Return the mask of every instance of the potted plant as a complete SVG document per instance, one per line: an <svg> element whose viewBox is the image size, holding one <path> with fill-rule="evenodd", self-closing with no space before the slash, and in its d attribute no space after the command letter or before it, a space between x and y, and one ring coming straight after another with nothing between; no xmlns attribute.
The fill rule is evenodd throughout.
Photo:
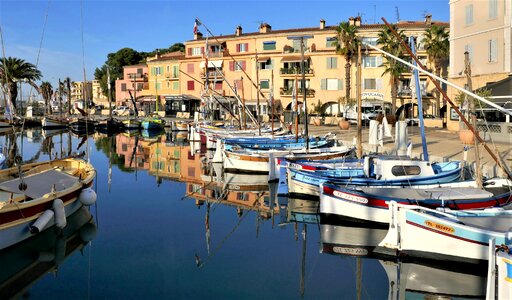
<svg viewBox="0 0 512 300"><path fill-rule="evenodd" d="M343 115L339 121L338 122L339 129L346 130L350 128L350 124L346 117L348 110L349 110L355 105L356 101L357 100L353 98L340 97L338 98L339 108L340 111L340 105L343 105L343 111L344 111Z"/></svg>
<svg viewBox="0 0 512 300"><path fill-rule="evenodd" d="M468 145L474 145L475 141L474 133L470 130L467 127L463 122L460 122L459 129L459 138L463 144ZM469 101L474 101L472 104L477 105L476 100L472 98L467 99L468 103L464 104L466 100L466 95L460 91L455 98L455 100L460 109L462 107L463 112L466 116L467 119L471 122L469 119L470 114L469 113L469 108L471 107ZM491 90L483 88L476 91L476 94L484 98L492 96ZM472 124L474 126L474 130L477 130L476 125Z"/></svg>
<svg viewBox="0 0 512 300"><path fill-rule="evenodd" d="M317 104L313 104L310 114L312 117L312 124L316 126L320 126L321 125L322 117L321 119L322 109L322 105L321 100L318 100Z"/></svg>

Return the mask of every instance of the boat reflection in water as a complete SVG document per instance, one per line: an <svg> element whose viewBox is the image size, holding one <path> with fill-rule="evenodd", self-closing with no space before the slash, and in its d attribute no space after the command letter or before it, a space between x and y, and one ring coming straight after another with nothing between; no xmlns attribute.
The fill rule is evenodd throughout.
<svg viewBox="0 0 512 300"><path fill-rule="evenodd" d="M359 259L378 259L380 264L384 269L389 281L389 292L388 299L394 300L403 299L442 299L456 297L460 299L485 298L486 266L474 267L476 265L418 260L402 260L392 256L388 256L379 252L377 246L387 233L387 229L381 229L365 227L352 223L336 223L336 225L328 224L321 224L321 252L336 255L357 257L359 267Z"/></svg>
<svg viewBox="0 0 512 300"><path fill-rule="evenodd" d="M50 228L39 234L22 242L0 251L0 299L22 298L33 284L49 273L57 271L67 258L78 250L82 250L96 236L96 226L90 213L86 208L81 208L67 219L67 225L64 229L59 230L55 227Z"/></svg>

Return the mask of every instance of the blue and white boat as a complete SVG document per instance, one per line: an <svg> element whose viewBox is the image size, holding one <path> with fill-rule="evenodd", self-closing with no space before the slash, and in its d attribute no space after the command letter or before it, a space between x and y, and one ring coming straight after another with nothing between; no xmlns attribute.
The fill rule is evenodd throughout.
<svg viewBox="0 0 512 300"><path fill-rule="evenodd" d="M448 210L440 211L418 206L402 205L392 201L389 205L389 226L388 233L379 246L398 251L400 253L411 256L428 258L438 260L461 261L476 263L489 260L489 241L494 239L496 245L505 245L512 248L512 211L495 208L483 210L454 211Z"/></svg>
<svg viewBox="0 0 512 300"><path fill-rule="evenodd" d="M354 161L349 163L345 166L341 165L334 169L306 171L291 167L288 170L288 177L289 193L294 194L312 196L320 196L319 187L321 183L330 182L342 185L383 186L402 186L435 184L452 182L460 178L461 170L461 166L459 162L448 162L432 163L427 161L407 159L388 158L382 157L366 157L360 162Z"/></svg>

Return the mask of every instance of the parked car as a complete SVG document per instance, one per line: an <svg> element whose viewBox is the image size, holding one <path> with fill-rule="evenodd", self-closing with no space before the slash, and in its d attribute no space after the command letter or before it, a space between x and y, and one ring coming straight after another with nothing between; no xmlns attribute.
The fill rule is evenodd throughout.
<svg viewBox="0 0 512 300"><path fill-rule="evenodd" d="M116 108L112 111L113 116L114 115L124 116L127 115L131 115L133 114L133 110L132 110L126 106L120 106Z"/></svg>

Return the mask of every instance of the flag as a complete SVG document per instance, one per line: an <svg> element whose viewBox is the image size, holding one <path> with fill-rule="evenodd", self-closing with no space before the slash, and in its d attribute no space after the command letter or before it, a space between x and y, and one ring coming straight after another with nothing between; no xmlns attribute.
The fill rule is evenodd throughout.
<svg viewBox="0 0 512 300"><path fill-rule="evenodd" d="M392 135L391 130L387 121L387 117L384 115L382 122L383 130L383 138L386 137L391 137L392 139Z"/></svg>
<svg viewBox="0 0 512 300"><path fill-rule="evenodd" d="M202 25L201 24L201 22L196 18L194 22L193 34L194 33L195 35L198 31L198 26Z"/></svg>

